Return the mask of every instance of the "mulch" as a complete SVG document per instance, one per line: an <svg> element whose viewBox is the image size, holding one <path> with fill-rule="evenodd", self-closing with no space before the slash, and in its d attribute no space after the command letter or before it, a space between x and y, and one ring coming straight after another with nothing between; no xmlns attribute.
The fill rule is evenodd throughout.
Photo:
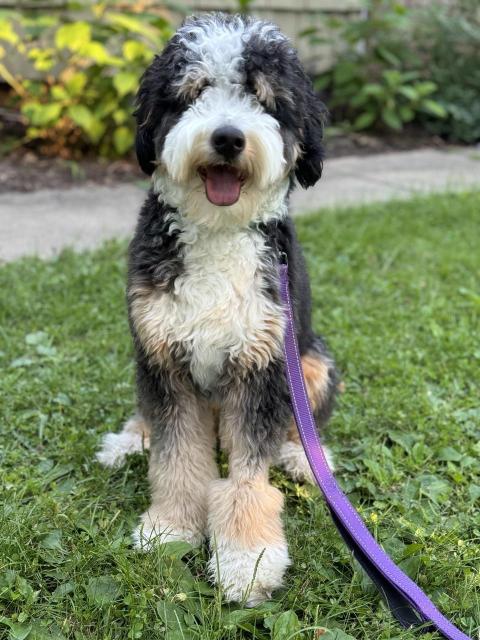
<svg viewBox="0 0 480 640"><path fill-rule="evenodd" d="M24 192L31 192L43 189L63 189L90 184L98 184L110 186L127 182L134 182L145 178L133 158L113 161L98 160L91 158L75 161L41 157L30 151L19 150L0 159L0 193L15 191Z"/></svg>

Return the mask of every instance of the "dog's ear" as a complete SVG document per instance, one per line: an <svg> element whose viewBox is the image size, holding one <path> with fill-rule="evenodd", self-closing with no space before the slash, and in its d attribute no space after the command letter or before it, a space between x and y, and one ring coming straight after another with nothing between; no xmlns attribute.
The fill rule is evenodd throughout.
<svg viewBox="0 0 480 640"><path fill-rule="evenodd" d="M145 127L139 127L137 124L137 130L135 142L136 153L138 162L143 172L148 175L152 175L155 168L154 161L155 163L155 152L152 131Z"/></svg>
<svg viewBox="0 0 480 640"><path fill-rule="evenodd" d="M322 174L324 154L323 139L323 131L327 116L327 111L325 106L318 97L313 88L309 79L306 79L305 98L305 107L303 123L303 138L301 146L301 152L295 168L295 174L299 184L304 188L312 187L320 178Z"/></svg>
<svg viewBox="0 0 480 640"><path fill-rule="evenodd" d="M155 162L154 136L153 111L155 104L154 93L155 95L154 71L153 67L158 65L158 57L156 56L154 60L144 73L141 79L140 86L136 98L136 106L134 114L136 121L136 135L135 144L137 159L142 170L148 175L152 174L155 167L153 163Z"/></svg>
<svg viewBox="0 0 480 640"><path fill-rule="evenodd" d="M136 98L136 106L134 114L137 123L135 147L138 161L141 168L147 175L151 175L155 169L155 133L171 101L169 82L172 76L172 67L174 63L171 45L167 45L162 54L155 56L153 61L142 76L139 89Z"/></svg>

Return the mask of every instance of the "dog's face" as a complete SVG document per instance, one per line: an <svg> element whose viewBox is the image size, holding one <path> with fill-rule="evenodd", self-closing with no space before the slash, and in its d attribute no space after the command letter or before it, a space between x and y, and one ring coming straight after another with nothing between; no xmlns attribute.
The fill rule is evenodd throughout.
<svg viewBox="0 0 480 640"><path fill-rule="evenodd" d="M154 174L155 189L166 202L197 222L212 226L260 221L283 212L285 198L294 175L303 187L311 186L320 178L322 169L322 130L325 111L288 40L274 25L245 18L216 14L188 20L173 37L161 55L156 57L143 76L137 99L137 156L142 169L149 175Z"/></svg>

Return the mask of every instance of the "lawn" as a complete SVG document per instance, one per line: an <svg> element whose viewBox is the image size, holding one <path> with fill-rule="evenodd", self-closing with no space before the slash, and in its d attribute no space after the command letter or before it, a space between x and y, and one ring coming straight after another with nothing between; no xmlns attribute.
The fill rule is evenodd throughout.
<svg viewBox="0 0 480 640"><path fill-rule="evenodd" d="M271 602L254 610L222 605L220 594L207 583L204 573L207 549L193 550L181 543L167 545L148 555L132 551L129 534L148 501L146 456L135 455L115 473L101 468L93 458L103 432L117 430L134 406L133 367L124 298L126 244L115 243L79 256L67 251L56 261L23 260L0 268L0 456L2 475L0 518L0 638L103 640L124 639L209 640L243 638L284 640L296 638L407 640L417 636L396 626L373 587L352 560L335 529L316 488L292 483L272 469L272 481L287 493L285 520L293 564L287 575L286 586ZM297 227L308 258L312 281L315 325L328 339L346 386L328 430L328 440L336 457L339 480L381 543L457 625L474 638L480 626L480 400L479 395L480 333L480 194L463 194L337 211L328 211L300 220Z"/></svg>

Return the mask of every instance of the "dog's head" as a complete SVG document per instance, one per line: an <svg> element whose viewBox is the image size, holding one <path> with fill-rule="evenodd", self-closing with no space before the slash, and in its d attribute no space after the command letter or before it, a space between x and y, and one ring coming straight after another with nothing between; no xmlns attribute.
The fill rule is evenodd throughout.
<svg viewBox="0 0 480 640"><path fill-rule="evenodd" d="M154 176L155 189L163 199L197 221L216 226L227 221L246 222L263 219L280 208L293 178L306 188L316 183L322 172L322 133L325 109L317 97L288 39L272 24L243 17L215 14L187 20L144 74L137 98L137 157L144 172Z"/></svg>

